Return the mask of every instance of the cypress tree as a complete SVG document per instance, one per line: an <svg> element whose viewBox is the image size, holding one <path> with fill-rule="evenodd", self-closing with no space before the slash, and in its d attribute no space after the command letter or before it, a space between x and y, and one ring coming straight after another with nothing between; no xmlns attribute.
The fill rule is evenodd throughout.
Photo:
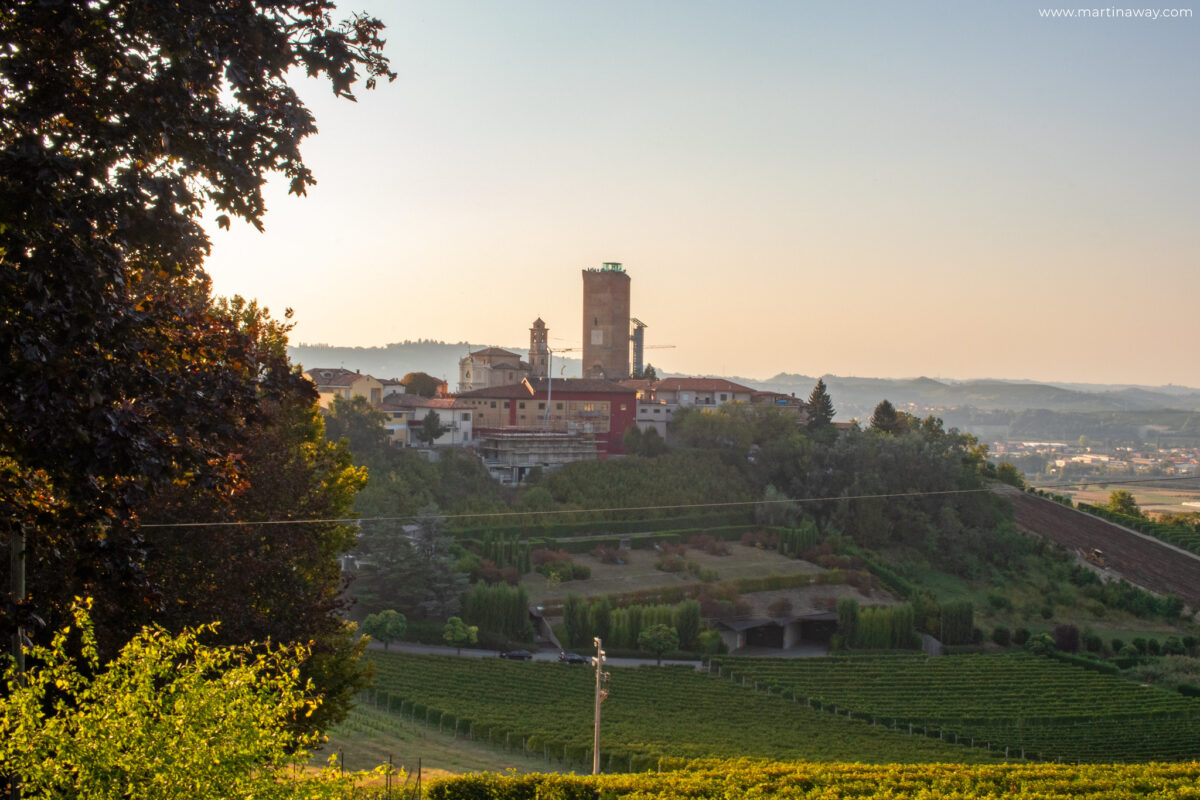
<svg viewBox="0 0 1200 800"><path fill-rule="evenodd" d="M817 429L831 424L835 414L835 410L823 380L819 379L810 396L807 403L807 412L808 416L807 425L808 429Z"/></svg>

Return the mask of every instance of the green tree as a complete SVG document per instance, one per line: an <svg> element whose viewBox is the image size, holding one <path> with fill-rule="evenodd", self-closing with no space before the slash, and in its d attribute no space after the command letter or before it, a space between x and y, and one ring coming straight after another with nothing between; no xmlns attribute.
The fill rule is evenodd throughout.
<svg viewBox="0 0 1200 800"><path fill-rule="evenodd" d="M252 346L245 351L255 372L278 387L271 402L261 403L256 414L239 419L240 481L227 489L179 481L154 493L141 510L145 533L145 571L156 601L119 610L121 638L131 635L142 625L156 623L174 632L220 620L211 643L229 645L258 641L311 643L312 653L304 668L304 677L313 680L325 701L306 721L321 728L342 718L367 677L358 639L344 618L346 609L338 555L353 547L356 528L333 522L261 526L229 523L275 522L292 516L316 521L348 517L356 494L366 481L366 470L353 466L346 446L326 441L313 387L289 362L286 349L290 322L273 320L263 308L237 297L214 304L213 313L246 334ZM173 524L224 523L201 528L198 536Z"/></svg>
<svg viewBox="0 0 1200 800"><path fill-rule="evenodd" d="M401 383L405 388L405 393L426 397L432 397L437 396L444 382L424 372L412 372L407 374L401 379Z"/></svg>
<svg viewBox="0 0 1200 800"><path fill-rule="evenodd" d="M701 614L701 607L699 601L692 599L688 599L681 602L674 610L674 626L678 636L680 648L687 650L695 650L698 645L702 619Z"/></svg>
<svg viewBox="0 0 1200 800"><path fill-rule="evenodd" d="M375 614L369 615L363 620L362 627L363 633L370 637L383 643L386 651L392 641L402 640L407 631L407 620L405 616L392 609L388 609Z"/></svg>
<svg viewBox="0 0 1200 800"><path fill-rule="evenodd" d="M462 647L477 643L478 626L469 626L460 618L455 615L446 620L443 630L443 638L446 643L456 647L460 656Z"/></svg>
<svg viewBox="0 0 1200 800"><path fill-rule="evenodd" d="M886 433L895 434L903 433L906 428L904 419L889 401L884 399L875 408L870 421L870 428Z"/></svg>
<svg viewBox="0 0 1200 800"><path fill-rule="evenodd" d="M1020 488L1024 488L1025 484L1024 478L1016 466L1009 462L1001 462L996 469L996 476L999 481Z"/></svg>
<svg viewBox="0 0 1200 800"><path fill-rule="evenodd" d="M240 480L240 421L271 400L274 387L253 372L247 337L209 309L209 282L200 267L210 248L201 215L213 208L224 227L235 217L261 228L265 209L263 187L272 172L289 180L292 193L301 194L316 180L301 158L299 143L316 129L314 120L288 83L293 67L330 79L335 93L348 98L364 71L368 88L392 74L382 53L381 24L369 16L334 22L332 3L324 0L225 3L141 4L116 0L102 3L15 3L0 9L0 374L5 391L0 398L0 537L30 554L30 598L20 598L2 624L5 639L16 622L31 630L39 615L53 620L65 614L61 598L87 590L98 593L96 613L102 648L111 649L123 628L122 612L154 601L145 580L138 511L154 492L178 482L235 488Z"/></svg>
<svg viewBox="0 0 1200 800"><path fill-rule="evenodd" d="M822 428L832 423L835 412L831 398L822 379L819 379L811 393L806 405L807 419L807 427L811 430Z"/></svg>
<svg viewBox="0 0 1200 800"><path fill-rule="evenodd" d="M642 372L641 378L648 381L655 382L658 380L656 369L651 364L647 363Z"/></svg>
<svg viewBox="0 0 1200 800"><path fill-rule="evenodd" d="M1113 490L1106 505L1111 512L1133 517L1143 517L1142 513L1133 494L1126 490Z"/></svg>
<svg viewBox="0 0 1200 800"><path fill-rule="evenodd" d="M638 636L638 648L643 651L654 653L657 658L657 664L661 666L662 655L666 653L679 649L679 637L675 630L667 625L659 623L642 629Z"/></svg>
<svg viewBox="0 0 1200 800"><path fill-rule="evenodd" d="M431 410L423 417L421 426L416 432L417 438L428 446L432 445L435 441L447 432L449 428L441 424L440 416L435 411Z"/></svg>
<svg viewBox="0 0 1200 800"><path fill-rule="evenodd" d="M4 672L4 691L0 693L0 761L6 774L19 776L21 795L32 798L85 797L103 800L143 797L184 800L216 800L230 797L281 798L347 798L359 776L338 777L332 768L313 780L294 781L292 769L307 760L306 749L317 744L317 734L298 734L292 722L312 712L317 702L298 679L304 648L210 647L199 641L214 632L211 626L172 635L160 628L148 628L135 635L109 663L102 663L88 613L76 606L71 624L55 633L49 645L30 647L30 669L20 676L9 662Z"/></svg>
<svg viewBox="0 0 1200 800"><path fill-rule="evenodd" d="M339 396L335 396L326 413L326 436L332 442L345 441L350 450L360 462L376 457L387 446L388 434L385 426L387 418L385 414L374 406L364 397L360 395L349 399Z"/></svg>

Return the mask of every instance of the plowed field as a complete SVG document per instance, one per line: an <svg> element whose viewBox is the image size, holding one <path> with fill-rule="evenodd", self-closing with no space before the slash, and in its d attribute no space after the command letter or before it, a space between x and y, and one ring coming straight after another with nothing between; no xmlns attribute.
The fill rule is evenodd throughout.
<svg viewBox="0 0 1200 800"><path fill-rule="evenodd" d="M1108 522L1045 499L1003 487L997 490L1013 500L1016 524L1023 530L1051 539L1072 550L1096 548L1102 550L1109 568L1130 582L1157 593L1177 596L1193 609L1200 608L1200 559Z"/></svg>

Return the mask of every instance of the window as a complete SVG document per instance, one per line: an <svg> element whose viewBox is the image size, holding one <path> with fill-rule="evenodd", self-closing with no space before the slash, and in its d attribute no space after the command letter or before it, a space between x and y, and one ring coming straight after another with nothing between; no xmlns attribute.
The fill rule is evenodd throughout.
<svg viewBox="0 0 1200 800"><path fill-rule="evenodd" d="M510 401L504 401L503 404L503 408L508 409L510 406Z"/></svg>
<svg viewBox="0 0 1200 800"><path fill-rule="evenodd" d="M463 412L461 416L462 421L466 422L471 420L471 412Z"/></svg>
<svg viewBox="0 0 1200 800"><path fill-rule="evenodd" d="M538 410L545 410L545 406L547 405L543 402L539 402L538 405Z"/></svg>
<svg viewBox="0 0 1200 800"><path fill-rule="evenodd" d="M524 409L525 407L525 402L521 400L518 404L518 408L520 409Z"/></svg>
<svg viewBox="0 0 1200 800"><path fill-rule="evenodd" d="M720 397L720 401L722 402L726 402L727 398L727 394L721 394Z"/></svg>
<svg viewBox="0 0 1200 800"><path fill-rule="evenodd" d="M626 403L621 403L620 406L620 410L622 411L626 411L627 407Z"/></svg>
<svg viewBox="0 0 1200 800"><path fill-rule="evenodd" d="M654 414L659 414L661 413L661 409L657 408L656 407L653 411Z"/></svg>
<svg viewBox="0 0 1200 800"><path fill-rule="evenodd" d="M496 408L496 401L491 401L490 406L492 409Z"/></svg>
<svg viewBox="0 0 1200 800"><path fill-rule="evenodd" d="M562 402L558 402L557 404L556 402L556 410L562 411L563 407L563 403Z"/></svg>
<svg viewBox="0 0 1200 800"><path fill-rule="evenodd" d="M590 412L595 411L595 404L590 402L584 404L583 410L586 412Z"/></svg>

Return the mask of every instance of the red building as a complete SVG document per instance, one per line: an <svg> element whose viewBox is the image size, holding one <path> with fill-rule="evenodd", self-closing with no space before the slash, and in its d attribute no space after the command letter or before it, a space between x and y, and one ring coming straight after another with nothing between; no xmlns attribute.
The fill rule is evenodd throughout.
<svg viewBox="0 0 1200 800"><path fill-rule="evenodd" d="M623 437L627 430L635 425L637 390L610 381L595 379L533 379L514 384L459 393L456 398L474 410L474 434L477 438L486 434L510 431L539 431L595 435L600 458L623 453Z"/></svg>

